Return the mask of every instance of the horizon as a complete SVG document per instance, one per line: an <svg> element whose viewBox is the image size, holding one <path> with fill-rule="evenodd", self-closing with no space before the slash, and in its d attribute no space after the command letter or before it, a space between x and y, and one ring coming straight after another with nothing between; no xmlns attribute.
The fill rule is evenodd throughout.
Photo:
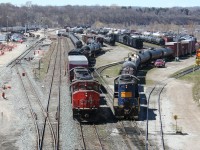
<svg viewBox="0 0 200 150"><path fill-rule="evenodd" d="M132 1L126 0L123 1L119 0L112 0L108 1L104 0L95 0L97 1L91 0L81 0L83 1L75 0L69 0L66 2L65 0L53 1L46 1L34 0L34 3L33 1L21 0L0 0L0 3L9 3L13 5L20 6L18 7L23 6L28 4L29 6L33 5L44 6L65 6L69 5L74 6L117 6L121 7L124 6L129 7L127 6L136 7L150 7L163 8L182 7L200 7L196 4L200 3L200 0L193 0L187 1L179 0L173 1L175 0L159 0L161 1L155 0L147 0L149 1L143 0L137 0L130 2Z"/></svg>

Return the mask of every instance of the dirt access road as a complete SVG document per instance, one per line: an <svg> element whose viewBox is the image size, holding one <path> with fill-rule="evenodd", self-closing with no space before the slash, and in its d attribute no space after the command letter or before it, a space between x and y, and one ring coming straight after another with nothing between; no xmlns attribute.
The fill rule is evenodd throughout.
<svg viewBox="0 0 200 150"><path fill-rule="evenodd" d="M164 134L165 144L169 149L178 150L196 150L200 149L200 144L199 146L200 141L199 136L200 138L200 110L197 103L193 101L192 93L192 89L193 85L192 83L177 79L173 79L172 81L168 83L161 97L161 105ZM177 71L186 67L194 64L196 58L192 57L186 60L182 60L179 62L169 62L166 64L166 68L157 68L152 70L148 72L146 76L147 80L151 80L156 82L168 78L172 74ZM176 130L176 122L173 117L175 115L179 116L177 122L178 130L182 130L182 134L175 134ZM146 91L151 85L146 85L145 87ZM154 114L157 114L156 109ZM159 131L159 127L157 127L158 132ZM158 116L155 118L158 119Z"/></svg>

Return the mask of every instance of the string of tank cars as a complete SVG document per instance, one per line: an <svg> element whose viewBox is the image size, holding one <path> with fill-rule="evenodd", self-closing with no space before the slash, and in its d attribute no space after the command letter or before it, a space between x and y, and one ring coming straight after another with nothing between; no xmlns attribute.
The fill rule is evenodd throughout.
<svg viewBox="0 0 200 150"><path fill-rule="evenodd" d="M149 50L145 51L138 55L138 57L136 57L135 62L136 69L138 67L140 63L144 63L150 61L148 60L159 58L164 56L168 56L171 55L171 51L167 49L162 48L164 49L159 48L161 49L153 50ZM109 89L105 83L105 86L109 94L109 95L114 95L109 93L112 93ZM148 141L143 142L143 145L140 146L144 146L144 142L145 143L147 143L150 141L146 140ZM160 116L161 127L162 129L161 115ZM159 92L161 93L164 88L161 88L163 89ZM105 66L108 67L112 66L112 63L111 65L109 64L111 66ZM163 135L161 135L162 137L162 141L163 139ZM163 149L164 147L164 141L163 143ZM160 101L160 98L157 100ZM160 104L158 107L160 108ZM137 141L136 138L135 141ZM111 97L113 96L109 96ZM162 134L162 131L161 132Z"/></svg>
<svg viewBox="0 0 200 150"><path fill-rule="evenodd" d="M157 104L158 109L160 126L160 131L161 141L163 149L165 149L164 144L163 131L162 127L162 123L160 103L160 96L166 85L166 83L164 85L163 82L167 82L169 83L169 79L167 80L163 80L163 81L156 84L152 89L148 97L147 110L147 115L146 132L147 130L145 137L146 138L145 145L147 149L150 148L154 147L152 146L154 145L150 144L148 137L148 113L150 98L153 93L153 92L158 91L160 91L155 93L158 95L158 100L157 98L158 106ZM107 99L108 97L107 101L110 107L112 108L112 98L113 92L110 88L105 82L103 78L100 76L101 72L107 68L112 67L118 64L120 64L123 62L117 62L110 64L97 68L95 74L97 74L106 89L106 90L110 91L108 93ZM179 78L183 76L199 69L200 68L199 66L195 66L195 67L190 68L178 73L173 77L175 78ZM163 86L156 87L156 86L161 85L162 82ZM137 122L133 121L133 123L137 125ZM140 130L139 127L138 130ZM122 125L123 127L123 122ZM157 91L156 89L157 87Z"/></svg>

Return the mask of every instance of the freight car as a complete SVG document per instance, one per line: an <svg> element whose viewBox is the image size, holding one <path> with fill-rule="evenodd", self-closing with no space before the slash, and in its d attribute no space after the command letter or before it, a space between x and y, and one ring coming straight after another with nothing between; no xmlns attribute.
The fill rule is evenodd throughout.
<svg viewBox="0 0 200 150"><path fill-rule="evenodd" d="M159 58L169 57L173 55L173 53L172 49L168 48L158 48L156 49L147 49L138 54L133 54L129 55L129 58L123 63L122 68L120 72L118 77L114 80L114 96L113 103L114 113L117 118L121 118L138 119L139 115L140 107L140 101L138 88L138 84L137 73L139 66L146 63Z"/></svg>
<svg viewBox="0 0 200 150"><path fill-rule="evenodd" d="M165 44L165 39L161 37L157 37L149 35L148 36L142 35L140 37L143 41L144 42L150 43L162 46L166 45Z"/></svg>
<svg viewBox="0 0 200 150"><path fill-rule="evenodd" d="M116 42L118 42L131 47L138 49L142 49L143 47L143 41L138 37L133 37L129 35L127 35L115 34L115 38Z"/></svg>
<svg viewBox="0 0 200 150"><path fill-rule="evenodd" d="M98 81L93 78L91 74L87 68L80 67L76 67L69 71L72 72L73 72L73 77L71 81L72 81L70 87L71 95L71 99L73 114L73 118L76 119L80 121L85 121L89 122L94 120L96 114L100 106L100 85Z"/></svg>
<svg viewBox="0 0 200 150"><path fill-rule="evenodd" d="M67 54L72 55L84 55L89 59L87 60L91 60L95 58L97 54L98 55L101 51L101 48L102 46L100 42L101 40L101 38L95 37L95 39L91 36L87 35L83 35L82 38L82 40L88 45L78 47L75 49L72 50ZM98 40L100 41L97 41Z"/></svg>
<svg viewBox="0 0 200 150"><path fill-rule="evenodd" d="M62 34L66 33L66 29L58 29L60 30L56 30L56 35L58 36L62 36Z"/></svg>
<svg viewBox="0 0 200 150"><path fill-rule="evenodd" d="M112 46L116 45L115 44L115 35L114 34L110 34L110 35L105 36L103 40L104 40L104 43L106 43Z"/></svg>
<svg viewBox="0 0 200 150"><path fill-rule="evenodd" d="M69 35L68 35L72 42L76 48L82 48L83 44L82 43L79 39L74 33L70 32L69 31Z"/></svg>

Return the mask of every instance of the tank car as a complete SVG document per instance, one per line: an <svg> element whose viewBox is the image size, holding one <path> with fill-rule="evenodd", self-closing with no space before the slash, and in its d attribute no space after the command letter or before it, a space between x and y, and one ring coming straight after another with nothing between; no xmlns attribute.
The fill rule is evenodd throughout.
<svg viewBox="0 0 200 150"><path fill-rule="evenodd" d="M133 35L133 37L129 35L123 35L117 34L119 35L115 35L115 37L116 41L125 45L135 48L139 49L143 48L143 40L139 37L134 37Z"/></svg>
<svg viewBox="0 0 200 150"><path fill-rule="evenodd" d="M159 37L155 38L155 39L154 43L158 45L162 45L161 46L165 45L165 40L163 38Z"/></svg>
<svg viewBox="0 0 200 150"><path fill-rule="evenodd" d="M174 53L172 49L168 48L161 48L161 49L163 52L163 56L164 58L168 57L172 57L173 53Z"/></svg>
<svg viewBox="0 0 200 150"><path fill-rule="evenodd" d="M114 34L110 34L106 36L105 36L103 40L104 40L104 42L112 46L114 46L116 41L116 37L118 37Z"/></svg>
<svg viewBox="0 0 200 150"><path fill-rule="evenodd" d="M73 71L73 76L72 81L70 87L71 95L71 99L73 114L73 118L78 120L81 121L93 121L100 106L100 86L99 82L94 79L88 69L83 67L78 67L74 68L70 71Z"/></svg>
<svg viewBox="0 0 200 150"><path fill-rule="evenodd" d="M138 49L142 49L143 47L143 43L142 39L141 39L138 37L130 37L130 46Z"/></svg>
<svg viewBox="0 0 200 150"><path fill-rule="evenodd" d="M76 48L81 48L83 45L81 41L73 34L75 33L69 33L69 37Z"/></svg>
<svg viewBox="0 0 200 150"><path fill-rule="evenodd" d="M138 80L136 76L135 75L137 71L137 69L136 64L132 61L129 60L125 62L122 67L121 73L114 81L114 98L113 103L114 111L116 118L123 119L123 118L128 119L138 119L140 107L139 93L138 90Z"/></svg>
<svg viewBox="0 0 200 150"><path fill-rule="evenodd" d="M112 37L104 37L104 43L106 43L112 46L116 45L115 44L115 39Z"/></svg>
<svg viewBox="0 0 200 150"><path fill-rule="evenodd" d="M149 51L151 56L151 60L155 60L156 59L164 57L163 56L163 50L158 48L156 49L150 49Z"/></svg>

